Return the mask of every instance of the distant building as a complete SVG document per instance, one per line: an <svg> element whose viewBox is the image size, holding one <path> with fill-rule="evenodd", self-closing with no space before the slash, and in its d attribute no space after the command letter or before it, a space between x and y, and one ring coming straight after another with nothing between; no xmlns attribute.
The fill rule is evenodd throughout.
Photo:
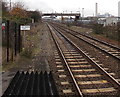
<svg viewBox="0 0 120 97"><path fill-rule="evenodd" d="M105 26L106 25L108 25L112 26L117 25L118 19L115 17L110 17L106 18Z"/></svg>
<svg viewBox="0 0 120 97"><path fill-rule="evenodd" d="M110 17L114 16L108 13L106 13L101 15L99 13L98 17Z"/></svg>
<svg viewBox="0 0 120 97"><path fill-rule="evenodd" d="M114 17L108 17L106 18L99 18L98 20L98 24L103 24L105 26L113 26L117 25L118 21L118 18Z"/></svg>
<svg viewBox="0 0 120 97"><path fill-rule="evenodd" d="M120 0L118 3L118 17L120 17Z"/></svg>
<svg viewBox="0 0 120 97"><path fill-rule="evenodd" d="M104 25L106 21L106 18L99 18L97 22L99 23L97 24L103 24Z"/></svg>

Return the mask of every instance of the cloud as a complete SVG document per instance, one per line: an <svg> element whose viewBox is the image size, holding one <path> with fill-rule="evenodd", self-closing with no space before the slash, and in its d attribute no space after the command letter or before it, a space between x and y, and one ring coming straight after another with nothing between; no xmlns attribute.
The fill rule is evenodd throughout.
<svg viewBox="0 0 120 97"><path fill-rule="evenodd" d="M101 14L106 12L110 12L112 14L117 15L118 11L118 1L120 1L120 0L11 0L14 1L20 1L25 2L26 6L30 9L34 10L36 9L46 12L51 12L53 11L62 12L66 10L71 11L75 11L75 12L79 10L82 11L82 8L86 9L85 10L85 15L93 15L94 12L95 14L95 4L97 1L98 5L98 10L100 14L101 12ZM10 0L6 0L8 1Z"/></svg>
<svg viewBox="0 0 120 97"><path fill-rule="evenodd" d="M27 0L26 2L25 0L25 4L29 7L28 8L32 10L37 10L35 9L42 11L49 11L54 10L49 6L45 3L46 2L35 0Z"/></svg>

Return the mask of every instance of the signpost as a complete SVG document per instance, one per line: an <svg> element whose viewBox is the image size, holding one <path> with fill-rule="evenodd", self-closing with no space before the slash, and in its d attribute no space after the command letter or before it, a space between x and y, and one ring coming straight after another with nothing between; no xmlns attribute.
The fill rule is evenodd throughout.
<svg viewBox="0 0 120 97"><path fill-rule="evenodd" d="M28 25L21 25L20 27L20 31L21 30L23 31L30 30L30 26Z"/></svg>
<svg viewBox="0 0 120 97"><path fill-rule="evenodd" d="M21 31L23 31L24 42L23 40L24 44L24 48L25 46L25 40L26 36L25 38L26 34L25 36L25 31L29 31L30 30L30 26L28 25L21 25L20 28Z"/></svg>

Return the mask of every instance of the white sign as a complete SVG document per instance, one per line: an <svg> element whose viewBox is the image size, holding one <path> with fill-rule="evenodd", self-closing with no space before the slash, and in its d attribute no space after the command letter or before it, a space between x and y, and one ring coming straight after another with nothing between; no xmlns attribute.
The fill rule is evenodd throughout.
<svg viewBox="0 0 120 97"><path fill-rule="evenodd" d="M2 26L5 26L5 23L2 23Z"/></svg>
<svg viewBox="0 0 120 97"><path fill-rule="evenodd" d="M22 25L21 27L20 25L20 30L30 30L30 26L28 25Z"/></svg>

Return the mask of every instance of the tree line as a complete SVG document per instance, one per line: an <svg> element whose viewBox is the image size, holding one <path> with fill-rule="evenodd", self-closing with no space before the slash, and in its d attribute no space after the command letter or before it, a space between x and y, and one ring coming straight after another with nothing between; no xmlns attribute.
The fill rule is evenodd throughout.
<svg viewBox="0 0 120 97"><path fill-rule="evenodd" d="M2 17L4 21L4 19L7 20L11 20L21 24L25 24L33 22L31 21L34 20L34 22L38 22L41 18L41 14L40 11L36 10L34 11L30 11L24 7L26 6L21 2L17 2L13 4L12 2L12 7L10 7L10 3L6 2L2 0L1 2L0 0L0 2L2 5Z"/></svg>

